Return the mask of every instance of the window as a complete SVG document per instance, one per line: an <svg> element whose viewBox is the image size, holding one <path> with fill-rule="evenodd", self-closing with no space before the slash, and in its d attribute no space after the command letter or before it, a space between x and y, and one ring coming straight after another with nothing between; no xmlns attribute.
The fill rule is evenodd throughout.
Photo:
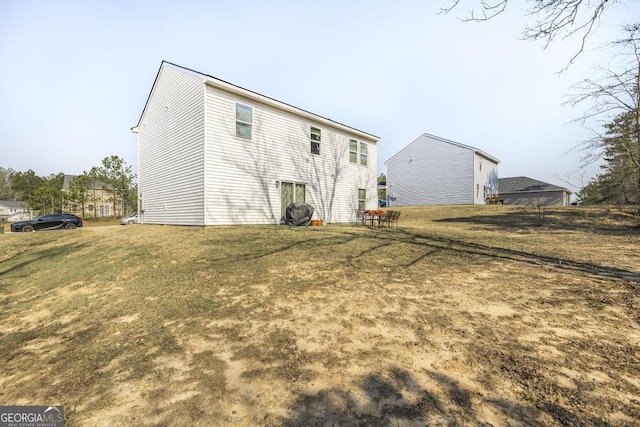
<svg viewBox="0 0 640 427"><path fill-rule="evenodd" d="M252 117L252 107L237 103L236 104L236 137L241 138L247 140L252 140L252 126L253 122Z"/></svg>
<svg viewBox="0 0 640 427"><path fill-rule="evenodd" d="M362 142L360 144L360 164L363 165L367 165L367 144Z"/></svg>
<svg viewBox="0 0 640 427"><path fill-rule="evenodd" d="M482 160L480 160L479 163L479 171L482 171Z"/></svg>
<svg viewBox="0 0 640 427"><path fill-rule="evenodd" d="M353 163L357 163L357 159L358 143L356 140L351 139L349 142L350 144L349 152L350 156L350 162Z"/></svg>
<svg viewBox="0 0 640 427"><path fill-rule="evenodd" d="M321 131L320 129L313 127L311 127L310 133L311 149L311 153L314 154L319 155L320 153Z"/></svg>
<svg viewBox="0 0 640 427"><path fill-rule="evenodd" d="M282 182L280 186L281 188L281 217L284 218L285 217L286 209L291 203L304 203L306 200L306 185L304 184L288 182Z"/></svg>
<svg viewBox="0 0 640 427"><path fill-rule="evenodd" d="M359 189L358 192L358 210L363 212L366 208L366 189Z"/></svg>
<svg viewBox="0 0 640 427"><path fill-rule="evenodd" d="M479 184L476 184L476 198L479 197Z"/></svg>

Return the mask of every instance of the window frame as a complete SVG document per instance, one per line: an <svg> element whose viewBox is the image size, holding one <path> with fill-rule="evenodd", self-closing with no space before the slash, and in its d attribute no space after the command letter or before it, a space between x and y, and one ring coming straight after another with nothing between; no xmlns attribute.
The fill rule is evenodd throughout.
<svg viewBox="0 0 640 427"><path fill-rule="evenodd" d="M353 139L349 139L349 162L354 164L358 164L358 151L359 143L357 140ZM353 148L353 144L355 144L355 150L351 149Z"/></svg>
<svg viewBox="0 0 640 427"><path fill-rule="evenodd" d="M358 188L358 210L361 211L365 211L366 209L366 199L367 201L366 194L366 189L364 188Z"/></svg>
<svg viewBox="0 0 640 427"><path fill-rule="evenodd" d="M239 102L235 102L235 137L244 141L253 141L253 135L254 109L252 106ZM251 115L251 121L242 120L238 116L239 107L245 108L249 110ZM243 126L248 126L249 132L249 138L246 138L238 133L239 125Z"/></svg>
<svg viewBox="0 0 640 427"><path fill-rule="evenodd" d="M368 144L364 142L360 141L359 145L360 153L360 165L365 166L369 165L368 164Z"/></svg>
<svg viewBox="0 0 640 427"><path fill-rule="evenodd" d="M306 203L307 197L307 183L292 181L282 181L279 185L280 194L281 212L281 218L285 218L286 206L282 202L284 187L291 185L291 194L293 199L292 203ZM297 192L302 188L304 190L303 195L303 201L299 201L297 196L301 193Z"/></svg>
<svg viewBox="0 0 640 427"><path fill-rule="evenodd" d="M310 125L310 131L309 135L310 143L310 153L314 155L320 155L321 153L322 132L321 129ZM314 135L317 135L317 139L314 139Z"/></svg>

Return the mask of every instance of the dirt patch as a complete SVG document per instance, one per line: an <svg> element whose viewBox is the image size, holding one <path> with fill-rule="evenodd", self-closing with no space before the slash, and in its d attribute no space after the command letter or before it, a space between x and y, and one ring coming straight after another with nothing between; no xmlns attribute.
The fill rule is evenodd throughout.
<svg viewBox="0 0 640 427"><path fill-rule="evenodd" d="M71 233L16 234L0 241L2 252L16 254L0 259L0 356L4 367L0 375L0 404L64 404L68 425L348 425L634 425L640 414L640 256L635 250L640 240L634 217L569 210L546 211L544 223L518 209L488 207L406 208L398 229L375 229L353 226L328 226L302 230L281 227L207 228L140 226L95 227Z"/></svg>

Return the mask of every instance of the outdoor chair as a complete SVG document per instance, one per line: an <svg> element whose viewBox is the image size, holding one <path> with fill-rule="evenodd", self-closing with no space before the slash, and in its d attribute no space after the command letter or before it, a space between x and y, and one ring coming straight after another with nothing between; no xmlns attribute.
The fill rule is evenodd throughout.
<svg viewBox="0 0 640 427"><path fill-rule="evenodd" d="M388 224L390 228L392 224L395 224L396 228L398 226L398 222L401 212L399 211L392 211L392 215L391 216L388 220Z"/></svg>
<svg viewBox="0 0 640 427"><path fill-rule="evenodd" d="M378 225L379 227L385 225L389 226L391 218L393 217L394 211L388 210L382 215L378 218Z"/></svg>
<svg viewBox="0 0 640 427"><path fill-rule="evenodd" d="M360 210L357 210L356 213L356 222L361 225L365 225L365 212Z"/></svg>

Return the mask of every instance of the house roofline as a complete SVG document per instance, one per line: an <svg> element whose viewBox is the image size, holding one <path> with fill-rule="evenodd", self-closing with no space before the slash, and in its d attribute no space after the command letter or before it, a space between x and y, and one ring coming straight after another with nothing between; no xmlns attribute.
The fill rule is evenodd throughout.
<svg viewBox="0 0 640 427"><path fill-rule="evenodd" d="M501 161L485 152L474 147L456 142L451 140L426 133L423 133L413 141L406 146L384 162L385 165L402 152L415 143L423 137L427 137L443 142L447 143L463 148L471 150L480 156L497 164Z"/></svg>
<svg viewBox="0 0 640 427"><path fill-rule="evenodd" d="M138 121L136 125L131 128L132 133L138 133L138 129L140 125L145 112L147 108L152 94L154 90L161 71L163 66L167 62L163 60L160 65L148 96L140 116Z"/></svg>
<svg viewBox="0 0 640 427"><path fill-rule="evenodd" d="M137 133L143 116L158 79L161 70L164 65L168 65L203 77L206 85L213 86L266 104L274 107L303 117L312 119L333 127L344 130L350 133L354 133L363 138L376 142L381 138L374 135L308 111L292 105L264 95L212 76L163 60L159 69L139 120L137 125L131 128L132 133Z"/></svg>

